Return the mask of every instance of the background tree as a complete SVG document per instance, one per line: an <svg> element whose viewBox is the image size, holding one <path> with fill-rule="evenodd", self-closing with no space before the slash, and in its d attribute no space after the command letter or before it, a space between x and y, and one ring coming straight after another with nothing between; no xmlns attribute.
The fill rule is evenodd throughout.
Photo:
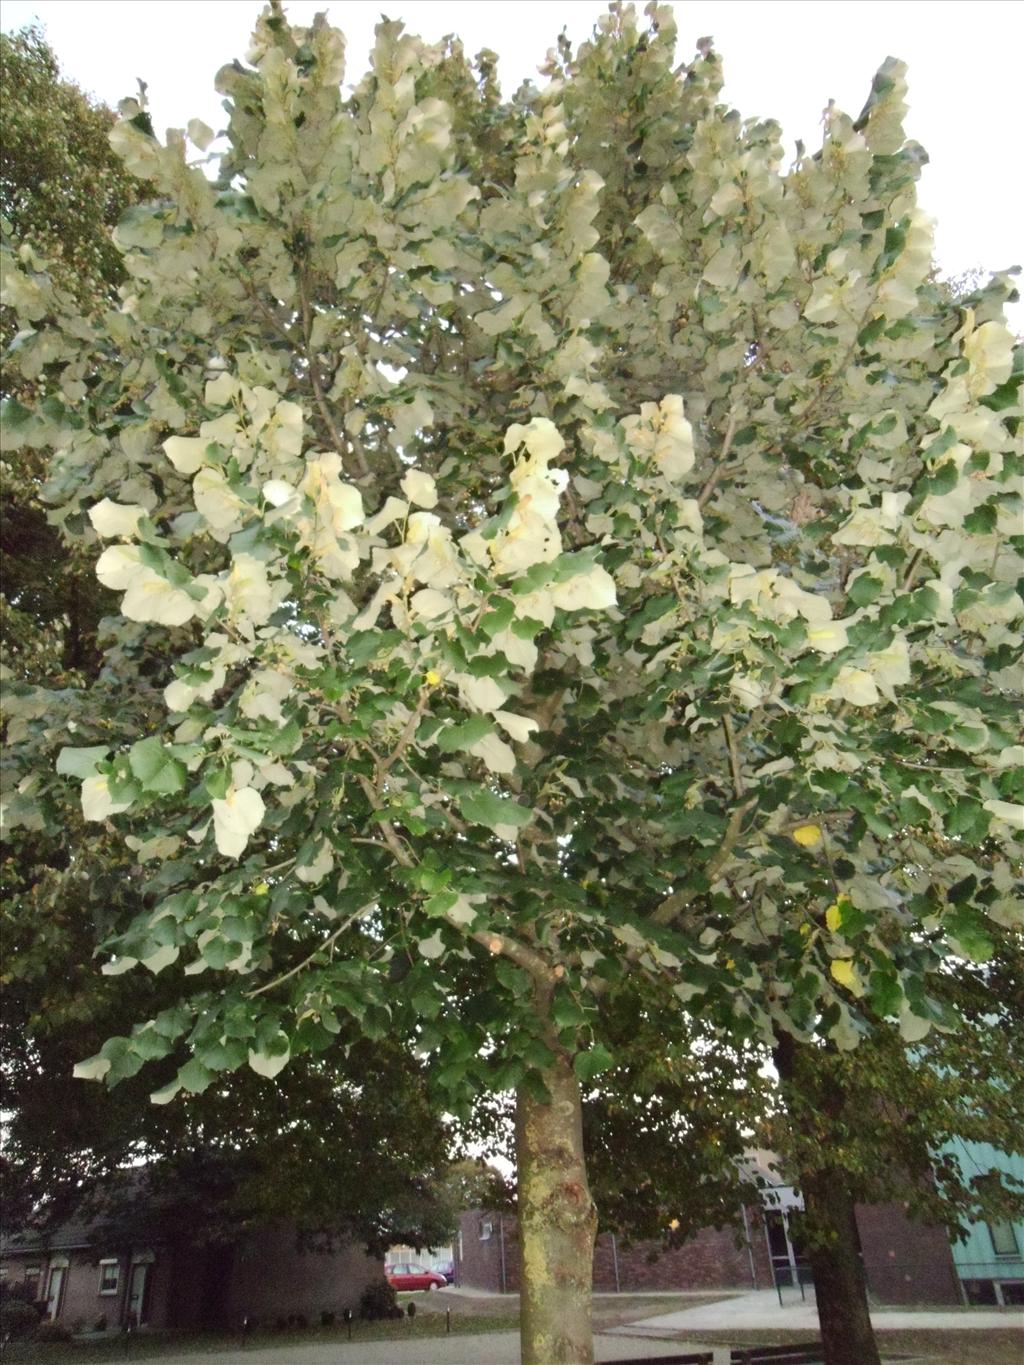
<svg viewBox="0 0 1024 1365"><path fill-rule="evenodd" d="M66 530L109 540L96 571L122 597L113 652L121 676L162 692L167 717L143 728L78 695L72 731L45 719L19 751L18 820L43 819L63 777L80 778L84 819L134 831L144 911L112 940L108 969L201 974L186 1002L110 1040L78 1072L113 1084L181 1047L189 1057L156 1099L204 1091L238 1065L268 1077L334 1038L338 1015L413 1036L457 1108L482 1089L515 1089L525 1361L589 1361L589 1288L595 1217L582 1147L582 1089L614 1063L614 1008L623 982L653 981L727 1039L822 1036L846 1050L880 1017L913 1042L956 1017L931 984L947 954L987 954L986 917L1013 919L1011 847L1021 827L1014 704L1021 636L1017 371L1000 308L1012 284L996 278L972 308L951 307L931 280L930 232L913 198L923 153L903 138L904 68L887 61L857 122L832 110L822 148L784 173L777 125L743 121L719 103L721 67L708 42L680 69L671 11L614 9L579 54L555 54L552 83L495 109L486 69L381 24L370 74L342 99L343 41L323 20L292 30L275 4L261 16L249 58L219 73L231 123L216 185L189 158L213 138L199 123L159 145L138 102L125 102L115 145L158 195L117 227L128 273L121 308L85 334L31 260L5 280L27 336L14 357L79 399L12 411L9 439L55 450L49 490ZM597 136L610 91L616 91L615 136ZM46 703L15 689L15 717Z"/></svg>

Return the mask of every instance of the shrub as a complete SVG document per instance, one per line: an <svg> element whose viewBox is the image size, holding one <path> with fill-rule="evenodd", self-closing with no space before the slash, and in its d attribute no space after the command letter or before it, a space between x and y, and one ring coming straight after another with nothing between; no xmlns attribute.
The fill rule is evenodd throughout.
<svg viewBox="0 0 1024 1365"><path fill-rule="evenodd" d="M40 1320L40 1307L19 1297L5 1296L0 1302L0 1336L14 1338L24 1336L36 1328Z"/></svg>
<svg viewBox="0 0 1024 1365"><path fill-rule="evenodd" d="M336 1321L336 1315L333 1311L325 1310L321 1312L321 1326L328 1328L334 1326Z"/></svg>
<svg viewBox="0 0 1024 1365"><path fill-rule="evenodd" d="M385 1279L381 1278L368 1284L360 1298L359 1316L367 1321L383 1320L402 1315L398 1306L394 1288Z"/></svg>
<svg viewBox="0 0 1024 1365"><path fill-rule="evenodd" d="M63 1343L71 1340L71 1333L61 1322L47 1321L39 1324L35 1331L34 1338L38 1343L50 1344Z"/></svg>
<svg viewBox="0 0 1024 1365"><path fill-rule="evenodd" d="M93 1324L93 1330L96 1332L103 1332L107 1331L108 1325L108 1320L105 1314L101 1314Z"/></svg>
<svg viewBox="0 0 1024 1365"><path fill-rule="evenodd" d="M415 1317L417 1311L415 1302L411 1301L406 1304L406 1315L411 1319Z"/></svg>

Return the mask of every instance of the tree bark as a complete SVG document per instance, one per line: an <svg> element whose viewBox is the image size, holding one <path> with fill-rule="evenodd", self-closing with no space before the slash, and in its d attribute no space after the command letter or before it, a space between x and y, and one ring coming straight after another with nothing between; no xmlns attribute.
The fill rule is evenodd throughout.
<svg viewBox="0 0 1024 1365"><path fill-rule="evenodd" d="M798 1182L804 1201L804 1230L806 1234L806 1251L813 1274L825 1365L881 1365L870 1316L855 1216L855 1201L846 1172L825 1162L813 1170L797 1171ZM774 1055L784 1098L800 1090L802 1103L797 1105L797 1113L812 1101L826 1123L831 1117L836 1127L834 1141L840 1142L844 1097L833 1085L814 1086L814 1072L805 1070L810 1058L798 1055L799 1043L790 1035L781 1033ZM814 1094L805 1091L810 1084Z"/></svg>
<svg viewBox="0 0 1024 1365"><path fill-rule="evenodd" d="M854 1202L841 1172L826 1169L800 1178L808 1225L811 1232L807 1253L813 1273L825 1365L881 1365L869 1312L866 1283L856 1227Z"/></svg>
<svg viewBox="0 0 1024 1365"><path fill-rule="evenodd" d="M543 1100L521 1088L517 1097L516 1140L521 1268L521 1357L523 1365L591 1365L594 1360L591 1313L592 1273L597 1214L588 1183L583 1147L580 1086L569 1059L550 1031L548 1042L557 1057L554 1064L541 1074L550 1099ZM550 1001L539 1000L541 1009Z"/></svg>

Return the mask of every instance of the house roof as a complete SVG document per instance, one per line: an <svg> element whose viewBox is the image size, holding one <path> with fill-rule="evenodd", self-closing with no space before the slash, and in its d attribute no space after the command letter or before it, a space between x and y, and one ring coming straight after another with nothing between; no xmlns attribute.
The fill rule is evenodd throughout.
<svg viewBox="0 0 1024 1365"><path fill-rule="evenodd" d="M71 1219L47 1232L31 1231L14 1231L0 1236L0 1255L4 1256L37 1254L49 1250L64 1251L91 1247L95 1240L93 1225L83 1219Z"/></svg>

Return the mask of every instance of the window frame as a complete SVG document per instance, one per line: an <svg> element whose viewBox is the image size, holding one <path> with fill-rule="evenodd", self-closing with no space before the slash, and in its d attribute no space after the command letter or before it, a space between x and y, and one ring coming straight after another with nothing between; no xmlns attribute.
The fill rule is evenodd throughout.
<svg viewBox="0 0 1024 1365"><path fill-rule="evenodd" d="M1011 1222L987 1223L990 1240L995 1256L1011 1258L1020 1256L1020 1249L1015 1228ZM1004 1246L999 1245L1001 1239Z"/></svg>
<svg viewBox="0 0 1024 1365"><path fill-rule="evenodd" d="M101 1296L115 1296L120 1292L121 1284L121 1263L120 1258L114 1257L100 1259L98 1263L99 1273L99 1285L97 1293ZM113 1269L113 1284L107 1284L107 1274Z"/></svg>
<svg viewBox="0 0 1024 1365"><path fill-rule="evenodd" d="M481 1220L479 1232L479 1240L484 1241L491 1240L493 1236L493 1220Z"/></svg>

